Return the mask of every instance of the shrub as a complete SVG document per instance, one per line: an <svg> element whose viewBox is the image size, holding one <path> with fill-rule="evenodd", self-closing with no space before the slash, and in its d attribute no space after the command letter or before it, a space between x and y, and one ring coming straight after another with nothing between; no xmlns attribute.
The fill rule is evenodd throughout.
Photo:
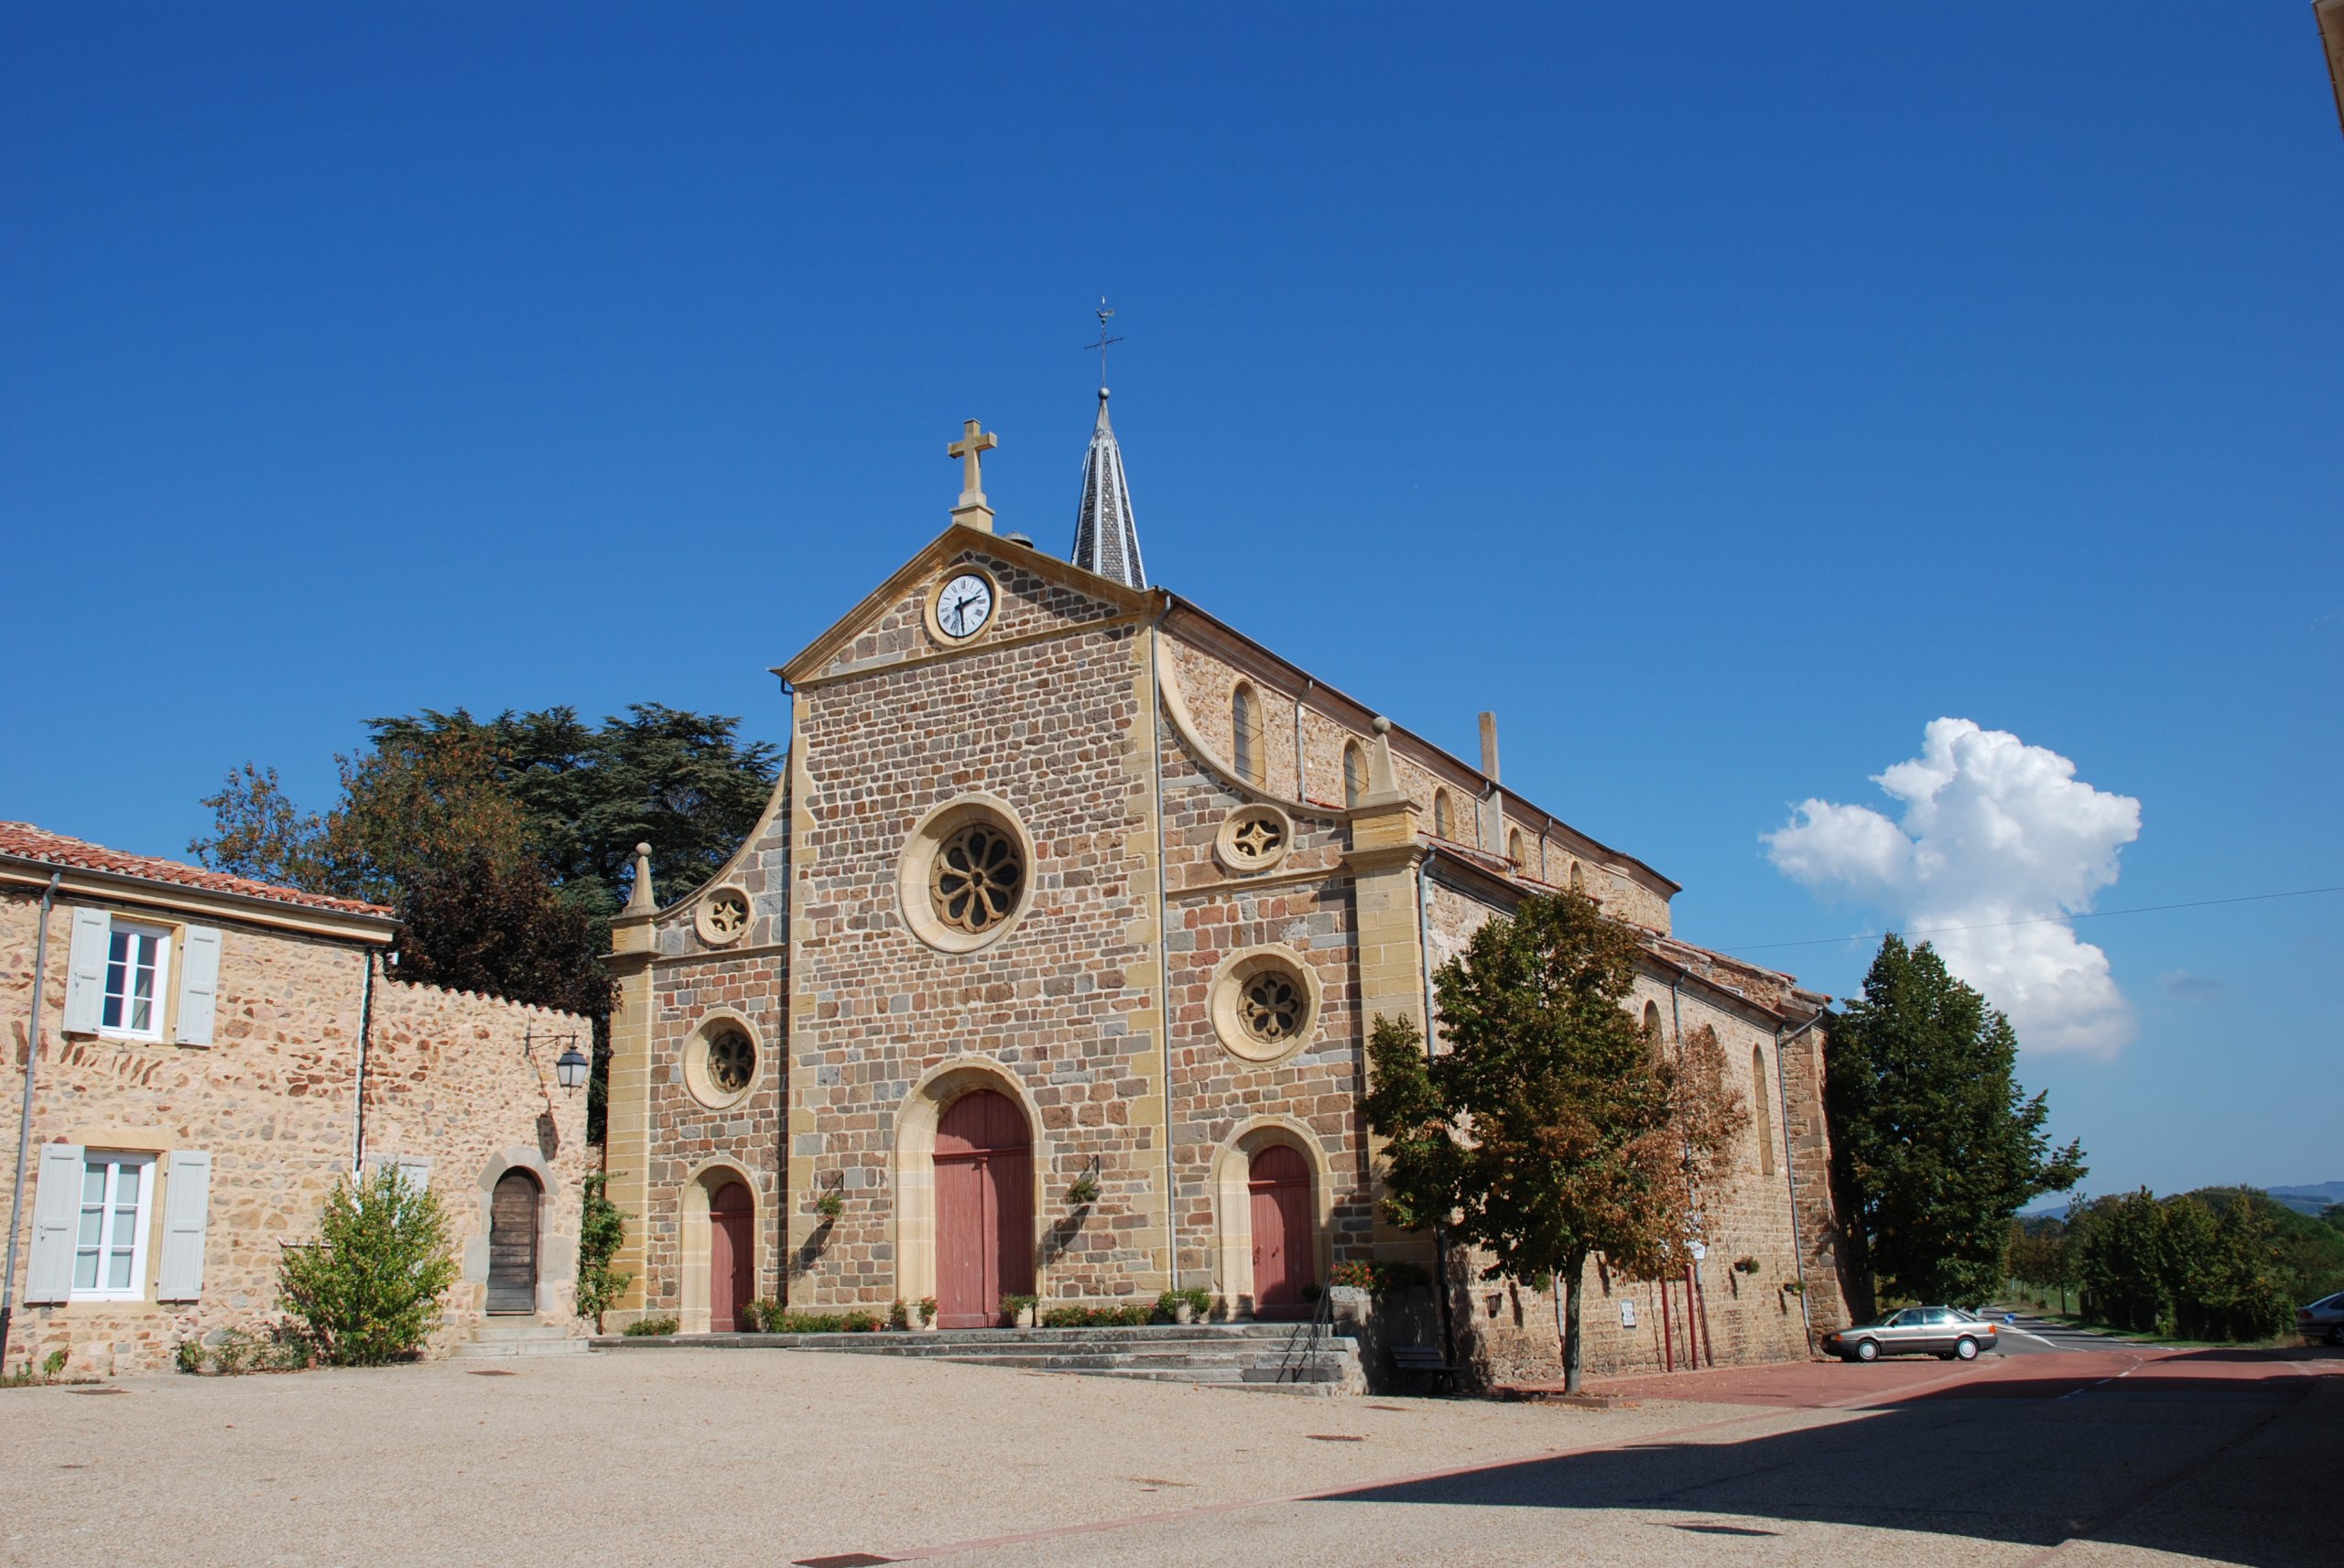
<svg viewBox="0 0 2344 1568"><path fill-rule="evenodd" d="M845 1314L840 1325L841 1330L847 1333L868 1333L877 1331L881 1326L880 1319L869 1312L856 1308Z"/></svg>
<svg viewBox="0 0 2344 1568"><path fill-rule="evenodd" d="M788 1313L778 1310L766 1320L766 1331L797 1334L835 1333L843 1331L844 1320L841 1315L833 1314Z"/></svg>
<svg viewBox="0 0 2344 1568"><path fill-rule="evenodd" d="M622 1332L626 1336L646 1337L672 1336L678 1331L678 1319L673 1315L658 1315L641 1319L625 1326Z"/></svg>
<svg viewBox="0 0 2344 1568"><path fill-rule="evenodd" d="M50 1352L44 1359L41 1365L42 1375L46 1378L54 1379L62 1373L69 1361L70 1352L62 1347Z"/></svg>
<svg viewBox="0 0 2344 1568"><path fill-rule="evenodd" d="M910 1311L908 1304L903 1300L899 1299L891 1304L887 1323L888 1329L899 1331L908 1329Z"/></svg>
<svg viewBox="0 0 2344 1568"><path fill-rule="evenodd" d="M1189 1307L1193 1318L1200 1321L1209 1316L1212 1303L1211 1292L1201 1287L1193 1287L1184 1290L1167 1290L1158 1296L1155 1310L1156 1314L1167 1320L1176 1319L1177 1305L1185 1303Z"/></svg>
<svg viewBox="0 0 2344 1568"><path fill-rule="evenodd" d="M1079 1328L1140 1325L1149 1323L1155 1308L1145 1303L1116 1306L1068 1306L1047 1309L1040 1316L1040 1326L1057 1328Z"/></svg>
<svg viewBox="0 0 2344 1568"><path fill-rule="evenodd" d="M173 1350L179 1370L193 1375L231 1376L255 1372L281 1372L305 1370L316 1360L316 1350L307 1332L296 1323L279 1319L254 1332L230 1327L204 1339L181 1341Z"/></svg>
<svg viewBox="0 0 2344 1568"><path fill-rule="evenodd" d="M606 1196L607 1174L595 1173L586 1176L583 1185L575 1303L579 1315L595 1320L598 1329L602 1315L615 1305L632 1280L632 1273L610 1267L624 1238L624 1215Z"/></svg>
<svg viewBox="0 0 2344 1568"><path fill-rule="evenodd" d="M458 1275L444 1214L428 1184L411 1184L396 1164L385 1164L361 1180L341 1179L326 1200L317 1243L287 1249L279 1267L279 1293L286 1309L299 1319L321 1359L337 1366L380 1365L418 1350L440 1317L439 1298Z"/></svg>
<svg viewBox="0 0 2344 1568"><path fill-rule="evenodd" d="M742 1308L742 1316L751 1331L765 1332L778 1332L777 1325L784 1313L781 1303L773 1298L754 1298Z"/></svg>
<svg viewBox="0 0 2344 1568"><path fill-rule="evenodd" d="M1002 1298L1002 1311L1012 1320L1023 1313L1036 1306L1039 1299L1032 1294L1008 1294Z"/></svg>
<svg viewBox="0 0 2344 1568"><path fill-rule="evenodd" d="M1329 1274L1330 1285L1366 1290L1380 1300L1429 1283L1429 1275L1419 1266L1404 1261L1384 1262L1353 1260L1336 1265Z"/></svg>

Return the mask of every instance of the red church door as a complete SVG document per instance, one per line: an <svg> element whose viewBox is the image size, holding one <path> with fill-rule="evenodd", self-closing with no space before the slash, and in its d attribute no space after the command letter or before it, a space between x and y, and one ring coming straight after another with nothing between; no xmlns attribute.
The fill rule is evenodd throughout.
<svg viewBox="0 0 2344 1568"><path fill-rule="evenodd" d="M934 1159L939 1326L948 1328L989 1326L999 1323L1002 1295L1033 1292L1032 1160L1030 1130L1019 1108L1004 1095L980 1090L953 1101L939 1119Z"/></svg>
<svg viewBox="0 0 2344 1568"><path fill-rule="evenodd" d="M711 1198L711 1329L715 1332L733 1332L745 1327L745 1308L752 1298L754 1274L754 1206L748 1188L734 1181L721 1187Z"/></svg>
<svg viewBox="0 0 2344 1568"><path fill-rule="evenodd" d="M1308 1166L1301 1153L1287 1145L1272 1145L1260 1150L1252 1159L1249 1174L1255 1315L1262 1318L1300 1317L1308 1312L1302 1290L1313 1281L1315 1257L1311 1217L1311 1187Z"/></svg>

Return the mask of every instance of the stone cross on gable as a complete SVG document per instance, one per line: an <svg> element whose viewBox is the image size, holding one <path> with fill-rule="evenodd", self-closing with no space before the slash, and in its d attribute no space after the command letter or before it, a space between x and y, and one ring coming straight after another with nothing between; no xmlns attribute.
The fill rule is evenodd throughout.
<svg viewBox="0 0 2344 1568"><path fill-rule="evenodd" d="M982 482L981 454L999 445L997 434L981 431L981 420L965 420L963 438L948 446L948 455L962 461L964 471L964 489L960 502L962 507L985 504Z"/></svg>

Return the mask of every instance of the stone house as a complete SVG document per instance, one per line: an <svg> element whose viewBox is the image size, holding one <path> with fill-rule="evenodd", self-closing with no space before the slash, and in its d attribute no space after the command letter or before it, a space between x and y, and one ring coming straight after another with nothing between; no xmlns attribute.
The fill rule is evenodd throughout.
<svg viewBox="0 0 2344 1568"><path fill-rule="evenodd" d="M1689 1280L1601 1282L1629 1310L1589 1312L1593 1367L1803 1357L1807 1315L1837 1314L1815 1027L1824 999L1670 935L1671 881L1501 784L1492 722L1477 767L1408 732L1145 576L1123 466L1101 393L1071 560L994 531L976 465L990 438L973 422L952 449L966 475L950 525L787 665L788 758L765 813L729 863L689 898L656 909L646 873L613 932L618 985L606 1157L611 1195L629 1216L630 1315L677 1314L686 1332L733 1326L756 1296L828 1311L934 1300L946 1326L997 1322L1004 1295L1108 1303L1200 1285L1232 1316L1298 1315L1342 1260L1432 1261L1429 1242L1378 1220L1372 1142L1361 1118L1367 1032L1377 1014L1427 1022L1432 971L1479 924L1536 889L1578 888L1642 934L1646 959L1633 1003L1665 1045L1714 1028L1756 1104L1731 1187L1709 1204L1704 1266ZM1555 1351L1523 1291L1470 1284L1454 1295L1455 1325L1488 1369L1522 1372Z"/></svg>
<svg viewBox="0 0 2344 1568"><path fill-rule="evenodd" d="M169 1367L178 1342L272 1318L281 1249L314 1236L325 1195L345 1173L391 1161L430 1184L449 1215L462 1265L432 1345L442 1351L472 1336L489 1319L580 1333L571 1303L585 1143L583 1095L558 1088L554 1065L568 1041L588 1039L586 1020L492 998L397 982L382 958L397 928L389 910L112 850L22 824L0 822L0 1173L14 1173L5 1363L12 1368L64 1349L71 1368L106 1374Z"/></svg>

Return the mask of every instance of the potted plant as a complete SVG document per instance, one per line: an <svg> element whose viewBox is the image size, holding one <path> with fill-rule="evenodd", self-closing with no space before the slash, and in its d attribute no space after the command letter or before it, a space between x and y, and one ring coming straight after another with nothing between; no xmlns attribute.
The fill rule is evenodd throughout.
<svg viewBox="0 0 2344 1568"><path fill-rule="evenodd" d="M1082 1207L1095 1203L1100 1195L1101 1188L1094 1175L1086 1172L1071 1184L1068 1195L1069 1206Z"/></svg>
<svg viewBox="0 0 2344 1568"><path fill-rule="evenodd" d="M1174 1324L1185 1325L1203 1320L1209 1316L1210 1309L1210 1293L1201 1286L1182 1290L1168 1290L1161 1293L1156 1304L1156 1315L1169 1318Z"/></svg>
<svg viewBox="0 0 2344 1568"><path fill-rule="evenodd" d="M1736 1260L1732 1266L1735 1271L1741 1273L1753 1276L1761 1271L1761 1262L1753 1256L1743 1256Z"/></svg>
<svg viewBox="0 0 2344 1568"><path fill-rule="evenodd" d="M1037 1298L1031 1294L1012 1294L1002 1297L1002 1308L1010 1317L1014 1325L1022 1328L1031 1328L1035 1326Z"/></svg>
<svg viewBox="0 0 2344 1568"><path fill-rule="evenodd" d="M814 1206L817 1214L824 1223L835 1222L843 1213L843 1196L837 1189L822 1193L816 1200Z"/></svg>
<svg viewBox="0 0 2344 1568"><path fill-rule="evenodd" d="M931 1295L921 1299L917 1304L918 1326L923 1330L934 1328L938 1307L937 1299Z"/></svg>

